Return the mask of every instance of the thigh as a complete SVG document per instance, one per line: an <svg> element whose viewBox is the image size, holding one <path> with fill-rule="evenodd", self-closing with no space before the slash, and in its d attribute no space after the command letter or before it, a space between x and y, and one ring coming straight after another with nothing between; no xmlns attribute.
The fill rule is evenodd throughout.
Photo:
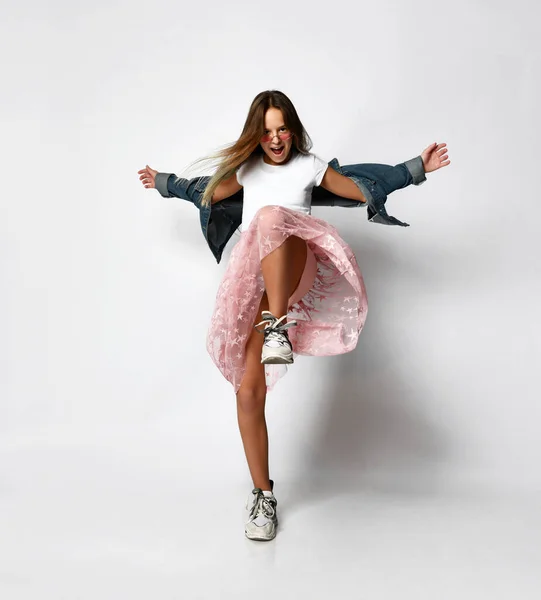
<svg viewBox="0 0 541 600"><path fill-rule="evenodd" d="M288 283L288 291L290 297L298 287L300 282L306 265L308 248L305 241L297 236L290 236L288 241L292 246L292 256L290 274L290 279Z"/></svg>
<svg viewBox="0 0 541 600"><path fill-rule="evenodd" d="M253 329L248 339L245 350L246 369L241 384L237 393L247 390L256 391L266 394L265 365L261 363L261 356L264 339L263 334ZM288 284L289 297L297 289L302 277L306 264L308 248L306 243L303 239L296 236L292 236L287 240L293 247L293 252L292 267L290 270L290 280ZM261 312L269 308L267 295L265 291L261 300L254 325L261 321Z"/></svg>
<svg viewBox="0 0 541 600"><path fill-rule="evenodd" d="M257 391L261 393L266 393L265 365L261 363L261 359L264 336L259 332L252 328L252 331L248 339L245 350L246 369L239 389L237 393L238 394L246 390ZM268 301L265 292L261 301L254 325L261 322L261 312L268 309Z"/></svg>

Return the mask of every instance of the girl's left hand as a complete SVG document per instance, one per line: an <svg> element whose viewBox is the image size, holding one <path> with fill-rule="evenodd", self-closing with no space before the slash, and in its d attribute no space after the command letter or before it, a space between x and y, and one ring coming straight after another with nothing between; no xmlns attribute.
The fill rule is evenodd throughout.
<svg viewBox="0 0 541 600"><path fill-rule="evenodd" d="M446 143L433 143L424 150L421 155L423 162L425 173L429 173L446 166L450 164L450 160L448 160L447 148Z"/></svg>

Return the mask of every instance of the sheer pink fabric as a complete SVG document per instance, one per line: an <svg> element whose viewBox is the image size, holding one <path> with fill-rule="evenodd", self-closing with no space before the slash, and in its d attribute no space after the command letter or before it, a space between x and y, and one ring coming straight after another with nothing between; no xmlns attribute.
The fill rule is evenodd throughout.
<svg viewBox="0 0 541 600"><path fill-rule="evenodd" d="M245 346L255 323L260 321L258 310L265 287L260 264L262 259L282 244L287 237L295 235L305 240L316 258L317 270L313 285L301 299L290 307L287 318L297 320L298 325L287 330L295 355L328 356L349 352L355 348L367 315L367 298L363 279L353 252L334 227L321 219L279 206L267 206L260 209L233 249L228 266L218 289L215 306L207 336L207 349L214 363L238 392L245 370ZM287 365L265 365L267 391L271 390L279 379L287 372Z"/></svg>

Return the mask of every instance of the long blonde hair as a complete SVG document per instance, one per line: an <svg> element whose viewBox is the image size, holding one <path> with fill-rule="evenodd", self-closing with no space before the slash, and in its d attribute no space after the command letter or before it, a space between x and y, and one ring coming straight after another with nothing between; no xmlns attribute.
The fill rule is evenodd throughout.
<svg viewBox="0 0 541 600"><path fill-rule="evenodd" d="M202 205L206 206L210 205L213 194L220 183L234 174L239 166L253 155L263 153L260 142L265 130L265 116L268 108L276 108L282 111L285 126L289 129L293 136L293 144L292 149L304 154L308 153L312 146L312 142L300 120L296 110L290 99L282 92L275 90L267 90L258 94L252 102L242 131L238 140L213 154L195 162L208 161L219 161L215 172L207 184L202 200Z"/></svg>

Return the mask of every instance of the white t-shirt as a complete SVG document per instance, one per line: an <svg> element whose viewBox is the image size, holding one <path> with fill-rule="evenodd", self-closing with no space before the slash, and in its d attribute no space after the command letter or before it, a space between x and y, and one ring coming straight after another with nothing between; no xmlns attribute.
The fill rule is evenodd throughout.
<svg viewBox="0 0 541 600"><path fill-rule="evenodd" d="M271 165L264 162L263 155L253 155L239 167L236 173L237 182L244 187L243 202L243 210L241 230L247 229L258 210L264 206L275 205L286 207L307 214L311 214L311 192L313 187L320 185L329 164L311 153L306 155L297 152L283 165Z"/></svg>

